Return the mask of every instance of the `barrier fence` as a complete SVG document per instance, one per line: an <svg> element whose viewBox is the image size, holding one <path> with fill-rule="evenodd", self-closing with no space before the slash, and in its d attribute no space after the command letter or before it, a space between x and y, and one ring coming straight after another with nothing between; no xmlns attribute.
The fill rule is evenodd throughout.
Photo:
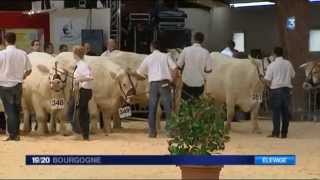
<svg viewBox="0 0 320 180"><path fill-rule="evenodd" d="M304 109L304 113L303 120L314 121L320 121L320 87L315 87L304 91L305 105Z"/></svg>

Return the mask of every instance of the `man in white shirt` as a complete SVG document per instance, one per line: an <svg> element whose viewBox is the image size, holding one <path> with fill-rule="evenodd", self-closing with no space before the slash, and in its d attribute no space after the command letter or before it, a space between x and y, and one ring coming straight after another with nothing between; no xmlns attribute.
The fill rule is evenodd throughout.
<svg viewBox="0 0 320 180"><path fill-rule="evenodd" d="M117 48L116 41L113 39L109 39L106 44L107 48L107 50L100 55L103 56L107 56L113 51L117 49L116 46Z"/></svg>
<svg viewBox="0 0 320 180"><path fill-rule="evenodd" d="M280 119L282 119L281 138L287 138L288 129L289 125L289 110L290 94L290 90L293 87L291 82L295 75L294 69L291 63L283 58L283 50L281 47L277 47L273 50L276 57L274 62L273 62L268 66L265 77L265 80L271 90L271 103L272 109L273 129L272 134L267 137L280 137Z"/></svg>
<svg viewBox="0 0 320 180"><path fill-rule="evenodd" d="M236 56L237 50L233 49L235 48L235 45L234 40L233 42L232 40L228 42L228 46L223 50L222 49L221 54L223 54L227 56L234 57Z"/></svg>
<svg viewBox="0 0 320 180"><path fill-rule="evenodd" d="M16 33L7 33L5 37L6 43L7 46L5 50L0 51L0 96L4 106L7 117L7 125L9 136L6 140L14 140L16 141L20 140L19 134L19 130L20 120L19 118L20 114L21 98L22 92L22 83L25 78L31 73L31 64L25 51L15 48L16 37Z"/></svg>
<svg viewBox="0 0 320 180"><path fill-rule="evenodd" d="M149 127L149 137L154 138L157 136L156 127L156 112L160 96L163 102L167 123L169 118L170 118L170 114L172 110L172 106L171 104L172 100L171 93L170 82L172 82L174 78L171 73L177 71L177 65L173 61L171 57L167 54L159 51L159 46L160 46L158 41L151 42L150 48L152 53L146 57L138 69L137 74L142 77L148 76L148 81L150 82L149 99L149 113L148 117ZM166 129L168 127L166 124Z"/></svg>
<svg viewBox="0 0 320 180"><path fill-rule="evenodd" d="M206 73L212 73L212 67L213 61L209 53L206 49L201 46L204 40L204 36L202 32L197 32L194 36L194 43L192 46L184 48L180 55L177 63L179 67L182 71L182 79L183 83L182 94L182 99L188 101L199 97L203 94L204 90L204 86Z"/></svg>

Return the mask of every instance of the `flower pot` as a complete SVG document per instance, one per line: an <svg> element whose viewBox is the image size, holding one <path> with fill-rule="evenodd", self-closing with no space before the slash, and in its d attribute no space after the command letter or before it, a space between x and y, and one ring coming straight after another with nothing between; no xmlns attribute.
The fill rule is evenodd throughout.
<svg viewBox="0 0 320 180"><path fill-rule="evenodd" d="M224 166L180 166L181 172L181 179L211 179L209 180L219 179L220 172L223 167Z"/></svg>

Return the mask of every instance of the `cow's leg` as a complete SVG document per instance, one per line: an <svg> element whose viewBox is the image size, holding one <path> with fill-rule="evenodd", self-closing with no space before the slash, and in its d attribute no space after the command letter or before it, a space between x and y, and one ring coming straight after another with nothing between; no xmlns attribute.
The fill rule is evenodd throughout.
<svg viewBox="0 0 320 180"><path fill-rule="evenodd" d="M31 122L30 113L29 109L28 109L24 98L21 99L21 104L23 115L23 133L27 133L31 132Z"/></svg>
<svg viewBox="0 0 320 180"><path fill-rule="evenodd" d="M252 132L255 133L259 134L261 133L260 129L258 125L258 119L257 117L260 106L260 103L256 102L253 106L251 110L250 117L251 115L251 120L253 128Z"/></svg>
<svg viewBox="0 0 320 180"><path fill-rule="evenodd" d="M111 113L109 111L103 110L103 114L104 128L103 130L106 136L110 135L108 134L111 133Z"/></svg>
<svg viewBox="0 0 320 180"><path fill-rule="evenodd" d="M117 129L121 129L122 128L121 119L120 119L118 111L116 111L114 112L112 118L113 116L113 128Z"/></svg>
<svg viewBox="0 0 320 180"><path fill-rule="evenodd" d="M23 127L23 131L24 133L28 133L31 132L31 123L30 112L28 110L24 109L23 112L23 124L24 122Z"/></svg>
<svg viewBox="0 0 320 180"><path fill-rule="evenodd" d="M50 133L52 133L52 134L56 133L56 122L57 124L56 120L57 116L57 112L55 111L53 111L50 116L50 127L49 125L50 129Z"/></svg>
<svg viewBox="0 0 320 180"><path fill-rule="evenodd" d="M59 119L59 133L63 136L67 136L71 135L71 132L67 130L66 123L66 119L64 115L65 113L62 111L57 112L57 116L56 114L58 121Z"/></svg>
<svg viewBox="0 0 320 180"><path fill-rule="evenodd" d="M40 109L36 109L35 112L36 110L36 120L38 125L37 130L37 134L40 135L44 135L48 132L47 119L47 113L44 113L46 112Z"/></svg>
<svg viewBox="0 0 320 180"><path fill-rule="evenodd" d="M234 119L235 111L235 103L233 98L231 97L227 97L226 103L227 115L227 121L226 128L229 130L231 130L231 124L233 117Z"/></svg>

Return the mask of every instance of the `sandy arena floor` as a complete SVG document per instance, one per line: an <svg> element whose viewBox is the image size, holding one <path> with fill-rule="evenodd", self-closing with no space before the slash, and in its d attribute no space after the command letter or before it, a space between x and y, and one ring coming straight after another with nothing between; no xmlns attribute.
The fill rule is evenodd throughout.
<svg viewBox="0 0 320 180"><path fill-rule="evenodd" d="M168 154L167 147L167 140L162 133L158 139L148 139L146 133L146 128L147 124L144 122L124 122L125 129L116 132L109 136L104 136L100 134L92 136L92 140L89 142L76 141L73 136L65 137L58 135L43 137L32 136L23 136L20 142L8 142L0 141L0 179L19 178L37 179L42 178L111 179L121 178L132 179L142 178L175 179L180 178L180 170L174 166L66 166L25 166L25 155L30 154L119 154ZM287 179L289 178L320 179L320 123L308 122L297 122L291 123L288 139L274 139L266 138L270 131L271 127L271 121L261 121L260 123L263 133L259 135L251 134L251 126L250 122L233 123L233 130L231 134L231 140L228 144L224 154L297 154L297 165L288 167L280 166L276 167L256 166L225 166L221 174L221 178L252 178ZM6 136L0 136L2 140Z"/></svg>

